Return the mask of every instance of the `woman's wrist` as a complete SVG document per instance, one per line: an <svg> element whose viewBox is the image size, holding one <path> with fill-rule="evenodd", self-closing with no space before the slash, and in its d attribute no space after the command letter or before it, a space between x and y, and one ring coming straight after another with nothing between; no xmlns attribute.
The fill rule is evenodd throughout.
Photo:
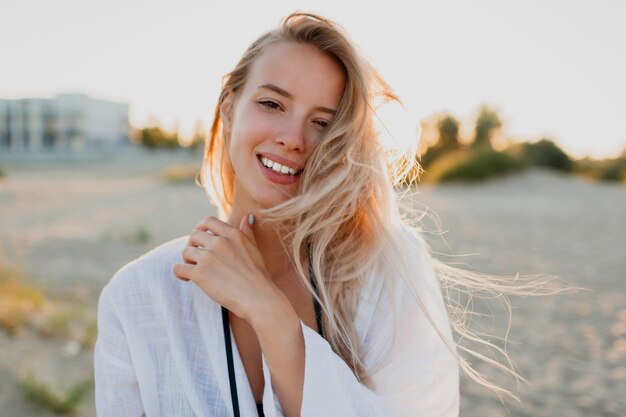
<svg viewBox="0 0 626 417"><path fill-rule="evenodd" d="M274 334L282 328L283 330L287 324L291 322L299 324L299 318L288 298L277 288L277 293L275 297L265 298L261 303L256 303L247 315L247 320L251 326L255 331L260 340L262 334Z"/></svg>

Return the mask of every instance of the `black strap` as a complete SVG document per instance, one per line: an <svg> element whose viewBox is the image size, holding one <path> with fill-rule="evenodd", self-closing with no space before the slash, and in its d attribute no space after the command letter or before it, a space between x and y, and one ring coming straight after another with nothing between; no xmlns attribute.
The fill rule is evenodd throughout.
<svg viewBox="0 0 626 417"><path fill-rule="evenodd" d="M236 381L234 377L234 364L232 350L232 346L230 334L230 328L227 309L222 305L222 319L224 331L226 352L227 354L227 364L228 368L230 385L231 397L234 415L236 417L240 416L238 401L238 397L236 385Z"/></svg>
<svg viewBox="0 0 626 417"><path fill-rule="evenodd" d="M322 323L322 312L320 304L316 301L318 300L314 298L314 306L317 325L319 334L324 338L324 333ZM317 285L317 280L313 270L311 260L310 262L311 257L310 246L309 247L309 274L311 278L311 284L316 294L319 296Z"/></svg>
<svg viewBox="0 0 626 417"><path fill-rule="evenodd" d="M240 417L240 413L238 401L238 397L235 376L230 327L228 315L228 311L223 305L221 308L226 352L232 404L233 406L234 417ZM318 329L321 336L324 337L322 325L322 312L321 307L315 298L313 298L316 318ZM311 284L317 295L317 285L309 256L309 271L311 279ZM259 416L263 417L262 409L262 405L257 404L257 408L259 412Z"/></svg>

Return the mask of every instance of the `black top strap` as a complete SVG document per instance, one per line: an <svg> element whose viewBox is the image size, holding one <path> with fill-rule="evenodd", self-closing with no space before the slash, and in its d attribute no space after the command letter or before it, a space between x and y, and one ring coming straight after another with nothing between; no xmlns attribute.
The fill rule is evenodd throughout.
<svg viewBox="0 0 626 417"><path fill-rule="evenodd" d="M238 397L235 377L234 364L232 349L231 333L228 315L228 310L223 306L221 306L224 335L225 345L227 357L227 364L229 375L229 379L231 395L231 399L233 407L233 412L235 417L240 417L240 413L238 401ZM322 312L321 307L315 298L313 297L317 325L320 335L324 338L324 334L322 326ZM309 256L309 272L312 286L316 294L318 294L317 283L317 279L315 278ZM259 413L259 417L264 417L262 404L257 404L257 409ZM310 245L309 247L309 253L310 255Z"/></svg>
<svg viewBox="0 0 626 417"><path fill-rule="evenodd" d="M317 300L314 297L314 306L317 325L319 334L325 338L322 323L322 312L321 307ZM309 273L311 280L311 284L316 294L319 298L319 295L317 285L317 279L315 276L310 259L311 259L311 254L310 245L308 246L309 252Z"/></svg>
<svg viewBox="0 0 626 417"><path fill-rule="evenodd" d="M240 415L235 377L233 356L232 351L232 346L228 313L227 309L222 305L222 318L224 333L224 337L227 356L227 365L228 369L232 404L234 416L239 417Z"/></svg>

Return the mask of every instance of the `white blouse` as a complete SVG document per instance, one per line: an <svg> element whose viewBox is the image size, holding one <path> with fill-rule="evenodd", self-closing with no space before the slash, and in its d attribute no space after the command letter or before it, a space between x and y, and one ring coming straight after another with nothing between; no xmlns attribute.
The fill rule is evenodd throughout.
<svg viewBox="0 0 626 417"><path fill-rule="evenodd" d="M103 289L98 303L98 333L94 356L96 412L99 417L128 416L166 417L233 416L220 305L211 300L195 283L178 280L171 270L175 263L182 263L182 251L188 240L187 235L163 244L121 268ZM454 356L446 347L409 293L399 285L396 292L399 309L395 321L381 286L384 277L372 271L361 291L355 323L366 369L377 369L372 377L374 391L359 383L351 370L321 335L301 322L305 345L305 373L301 417L336 416L351 417L457 417L459 413L459 368ZM420 236L416 255L421 257L423 268L416 272L423 300L432 318L448 340L452 340L450 325L439 284L435 276L430 255ZM241 416L257 416L257 409L235 341L231 335ZM281 406L272 386L269 367L262 355L264 380L263 409L266 417L284 416Z"/></svg>

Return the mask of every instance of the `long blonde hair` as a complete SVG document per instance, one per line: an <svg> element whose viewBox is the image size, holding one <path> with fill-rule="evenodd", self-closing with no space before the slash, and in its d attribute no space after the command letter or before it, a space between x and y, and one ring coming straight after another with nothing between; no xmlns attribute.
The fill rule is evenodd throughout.
<svg viewBox="0 0 626 417"><path fill-rule="evenodd" d="M467 375L481 384L515 398L509 391L491 384L460 355L445 329L438 329L426 310L420 296L415 276L425 260L409 251L417 246L427 247L417 228L408 224L421 213L409 209L408 220L401 215L396 188L408 177L420 174L414 155L403 155L393 159L385 158L391 154L381 145L375 123L374 101L400 101L373 67L363 59L355 46L336 23L317 15L297 12L286 17L278 27L262 35L247 49L234 69L223 77L221 95L215 109L212 126L207 137L200 182L224 219L232 211L234 175L227 152L229 138L223 135L220 106L227 94L237 95L241 90L256 59L269 46L283 41L312 45L339 63L344 71L346 82L344 92L336 115L330 125L326 127L307 161L301 178L299 194L275 207L263 210L260 218L273 224L284 237L282 243L302 282L322 306L325 337L335 352L344 359L359 381L373 389L371 377L375 369L366 369L359 347L359 340L354 324L360 291L364 285L365 277L374 270L387 272L376 276L391 278L382 283L388 288L387 294L395 294L396 283L392 277L402 280ZM509 367L468 348L461 349L519 377L503 349L473 335L466 326L464 317L458 318L460 306L450 291L456 289L470 293L475 290L514 294L545 293L545 280L519 279L512 283L504 277L497 277L464 271L433 258L433 266L444 293L451 325L458 339L467 339L500 351L508 361ZM319 298L309 282L304 264L309 256L313 272L317 278Z"/></svg>

